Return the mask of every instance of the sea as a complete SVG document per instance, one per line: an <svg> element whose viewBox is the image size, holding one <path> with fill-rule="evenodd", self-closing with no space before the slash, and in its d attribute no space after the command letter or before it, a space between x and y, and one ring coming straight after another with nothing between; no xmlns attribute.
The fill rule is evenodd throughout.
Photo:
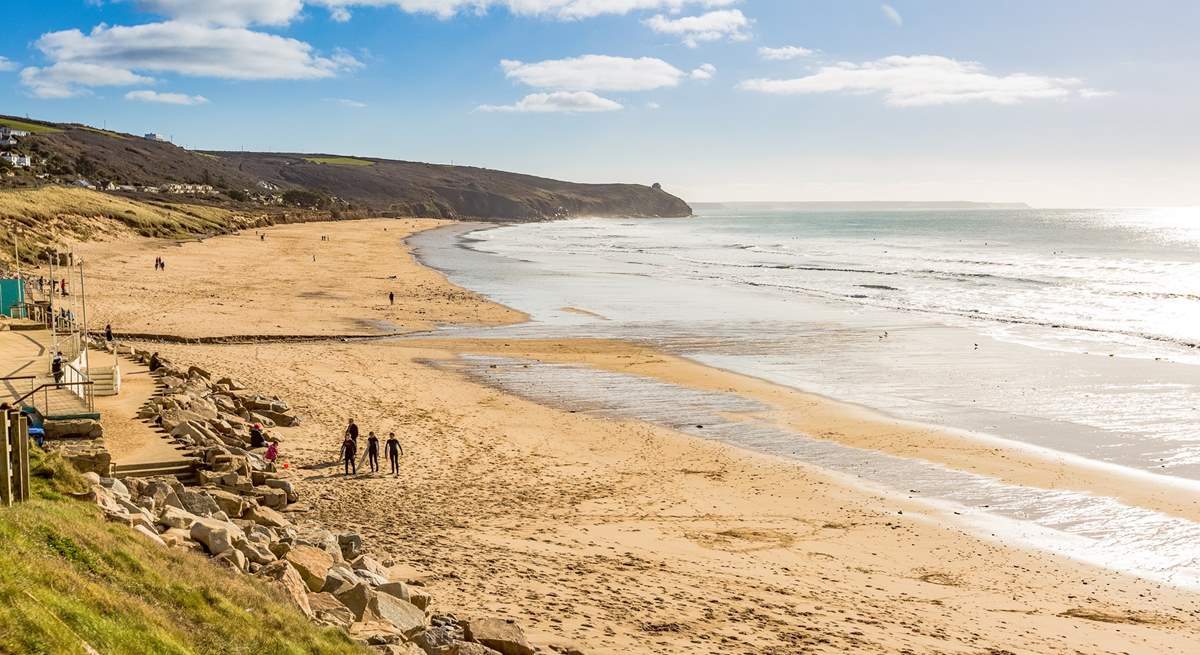
<svg viewBox="0 0 1200 655"><path fill-rule="evenodd" d="M483 330L456 328L462 335L513 338L622 338L646 344L701 363L867 407L901 419L927 423L1128 473L1134 482L1200 491L1200 209L919 209L835 211L785 204L723 204L697 208L697 216L684 219L583 218L541 223L459 226L416 236L411 241L421 261L446 273L452 281L530 315L528 324ZM724 420L730 411L755 412L753 401L573 366L468 357L461 364L470 375L536 400L616 416L648 420L743 447L799 460L892 491L912 488L917 479L929 503L952 508L980 531L1181 584L1200 587L1200 525L1094 495L1019 487L922 461L851 448L768 425Z"/></svg>

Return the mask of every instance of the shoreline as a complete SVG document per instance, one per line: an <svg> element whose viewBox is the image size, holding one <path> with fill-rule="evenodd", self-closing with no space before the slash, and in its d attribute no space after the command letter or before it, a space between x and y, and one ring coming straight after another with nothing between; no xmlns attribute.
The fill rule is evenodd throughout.
<svg viewBox="0 0 1200 655"><path fill-rule="evenodd" d="M403 463L407 477L342 479L306 471L300 482L316 517L338 528L360 529L399 558L436 570L434 596L469 611L513 614L543 642L573 640L590 653L645 652L839 652L850 649L884 652L1005 648L1026 652L1059 652L1069 646L1089 652L1187 652L1200 606L1198 596L1047 554L986 542L946 524L922 501L887 498L824 473L640 422L583 416L533 403L420 363L432 357L454 358L473 349L424 336L370 341L207 345L164 344L162 350L177 360L204 362L292 400L306 423L283 447L299 468L328 460L328 442L349 411L367 425L400 431L418 454ZM294 281L271 289L304 305L310 285L349 303L335 315L284 310L290 320L330 333L362 307L386 315L390 308L363 300L378 289L345 289L347 279L374 278L386 246L363 240L341 265L358 276L309 267L301 256L281 252L274 273ZM403 245L389 244L412 264L404 272L422 280L404 287L404 312L425 311L412 323L509 322L515 312L452 286L438 272L423 271ZM225 324L217 300L186 279L158 279L131 295L111 273L96 314L107 317L115 300L150 311L157 295L178 294L190 332ZM187 261L261 259L258 244L234 239L167 256ZM324 229L367 237L401 221L269 229L306 242ZM689 362L671 362L675 376L718 385L732 374ZM243 323L254 326L279 320L270 307L243 304ZM121 272L130 242L95 247ZM630 344L614 345L609 364L649 353ZM251 274L233 282L255 294L258 282ZM667 375L671 366L650 364L637 369Z"/></svg>

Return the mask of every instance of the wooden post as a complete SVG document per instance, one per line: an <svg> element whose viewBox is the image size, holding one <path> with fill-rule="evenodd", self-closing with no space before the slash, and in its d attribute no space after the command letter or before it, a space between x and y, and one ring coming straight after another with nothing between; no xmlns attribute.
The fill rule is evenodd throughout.
<svg viewBox="0 0 1200 655"><path fill-rule="evenodd" d="M20 493L17 500L22 501L29 501L31 497L30 464L29 453L29 440L27 428L27 417L18 413L15 421L10 421L10 431L15 434L18 445L19 460L17 471L20 481ZM14 416L10 412L10 419Z"/></svg>
<svg viewBox="0 0 1200 655"><path fill-rule="evenodd" d="M10 431L8 427L9 412L0 412L0 427L3 427L3 432L0 436L0 507L10 507L13 501L11 471L12 453L10 435Z"/></svg>

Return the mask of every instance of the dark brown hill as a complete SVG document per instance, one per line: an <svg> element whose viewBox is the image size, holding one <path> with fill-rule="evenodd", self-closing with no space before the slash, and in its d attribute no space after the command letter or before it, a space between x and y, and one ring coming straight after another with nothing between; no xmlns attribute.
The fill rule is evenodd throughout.
<svg viewBox="0 0 1200 655"><path fill-rule="evenodd" d="M171 183L210 184L222 192L222 197L244 202L245 194L279 194L289 191L307 191L341 200L342 206L379 213L493 220L532 220L576 216L675 217L691 216L691 209L684 201L654 186L631 184L581 184L481 168L319 154L190 151L166 142L74 124L59 124L0 117L0 125L33 126L38 132L20 140L17 149L35 156L35 173L49 174L45 179L71 182L82 177L92 182L143 187Z"/></svg>

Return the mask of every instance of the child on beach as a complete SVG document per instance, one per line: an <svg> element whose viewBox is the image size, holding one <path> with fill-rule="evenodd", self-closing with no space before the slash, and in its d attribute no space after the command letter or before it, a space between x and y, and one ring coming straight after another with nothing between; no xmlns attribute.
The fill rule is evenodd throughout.
<svg viewBox="0 0 1200 655"><path fill-rule="evenodd" d="M386 443L386 451L391 467L391 471L394 477L398 477L399 473L398 457L403 453L401 444L396 437L395 433L391 432Z"/></svg>
<svg viewBox="0 0 1200 655"><path fill-rule="evenodd" d="M270 464L274 464L278 456L278 441L273 439L269 444L263 459Z"/></svg>

